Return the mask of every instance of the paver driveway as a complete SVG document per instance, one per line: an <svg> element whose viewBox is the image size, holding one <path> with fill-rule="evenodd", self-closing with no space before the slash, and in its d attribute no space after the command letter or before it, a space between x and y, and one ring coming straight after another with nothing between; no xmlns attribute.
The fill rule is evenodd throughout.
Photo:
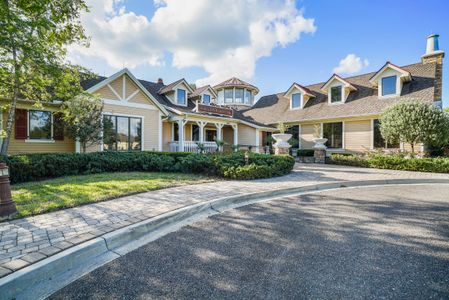
<svg viewBox="0 0 449 300"><path fill-rule="evenodd" d="M138 299L161 298L192 299L205 298L252 299L307 298L380 299L426 299L449 298L449 185L407 185L336 190L300 196L294 196L248 206L226 212L182 229L134 251L96 270L53 295L52 299Z"/></svg>

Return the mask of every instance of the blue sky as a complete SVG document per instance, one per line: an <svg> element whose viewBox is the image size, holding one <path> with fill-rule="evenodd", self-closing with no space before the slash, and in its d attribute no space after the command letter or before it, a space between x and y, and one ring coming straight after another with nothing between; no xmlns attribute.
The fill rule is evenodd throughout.
<svg viewBox="0 0 449 300"><path fill-rule="evenodd" d="M178 45L173 40L169 42L155 33L143 32L143 27L150 31L157 26L162 27L162 32L170 34L172 28L178 28L176 32L182 32L183 23L182 19L164 29L163 24L167 17L161 14L159 24L153 14L163 7L175 7L169 13L185 12L186 8L176 8L173 4L163 3L155 6L152 0L127 0L114 4L115 12L99 13L99 9L93 6L90 12L98 18L104 18L111 22L114 17L118 19L115 28L125 25L124 31L110 33L98 30L93 23L86 23L87 33L92 36L92 45L99 49L94 43L103 43L103 53L89 54L82 52L77 54L75 61L91 68L101 75L110 75L124 66L128 67L137 77L153 81L160 77L167 83L184 77L190 82L206 83L215 81L234 72L236 77L242 77L260 88L259 96L284 91L295 81L304 85L325 81L329 78L341 60L351 53L359 60L360 66L342 76L350 76L377 70L388 60L398 65L405 65L419 62L421 55L425 53L426 38L431 32L440 34L440 49L449 51L449 2L441 0L413 1L355 1L351 0L336 1L299 0L294 3L297 11L289 10L287 12L298 15L309 23L300 25L297 29L299 38L291 36L297 32L293 29L283 46L276 42L262 50L257 46L258 54L246 54L240 57L243 68L229 67L229 62L223 59L219 51L204 52L204 38L209 36L208 28L209 24L217 34L211 40L212 46L234 49L248 42L248 38L243 34L237 38L213 26L230 26L229 24L205 21L196 27L190 23L189 38L193 43ZM448 63L444 63L443 79L443 106L449 106L449 94ZM290 15L280 22L292 27L295 16ZM125 61L112 63L114 57L126 56L128 51L130 57ZM130 39L118 46L108 41L120 40L124 36ZM198 61L198 54L207 56L209 62L205 65ZM266 10L282 10L282 0L279 6L274 6ZM131 47L134 33L139 43ZM258 35L259 42L264 40L263 35ZM220 16L210 16L216 20L220 20ZM145 62L147 53L152 58ZM141 56L144 60L132 59ZM102 0L106 4L113 0ZM207 4L219 2L210 0ZM256 69L247 72L254 65ZM282 45L283 34L279 39ZM243 23L235 26L247 26ZM240 28L235 28L235 32L239 32ZM215 78L212 73L219 73ZM91 14L87 20L93 19ZM260 13L265 13L261 8Z"/></svg>

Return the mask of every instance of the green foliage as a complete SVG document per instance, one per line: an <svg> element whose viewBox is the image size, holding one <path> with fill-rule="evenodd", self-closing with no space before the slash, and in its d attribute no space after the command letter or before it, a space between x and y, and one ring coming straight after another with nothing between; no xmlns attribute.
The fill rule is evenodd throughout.
<svg viewBox="0 0 449 300"><path fill-rule="evenodd" d="M310 157L314 156L314 150L312 149L299 149L297 152L297 156L306 156Z"/></svg>
<svg viewBox="0 0 449 300"><path fill-rule="evenodd" d="M282 122L280 122L277 124L277 128L279 132L279 133L283 134L288 130L290 126L287 125Z"/></svg>
<svg viewBox="0 0 449 300"><path fill-rule="evenodd" d="M53 0L26 1L18 0L2 0L0 4L0 99L10 99L8 116L4 140L1 153L7 153L13 123L16 104L19 98L37 101L38 106L40 101L57 100L64 100L69 99L81 91L80 81L88 72L80 67L71 65L65 61L66 47L73 43L85 44L86 40L79 18L81 12L87 10L84 0L69 0L65 1Z"/></svg>
<svg viewBox="0 0 449 300"><path fill-rule="evenodd" d="M391 106L384 111L381 117L381 135L389 142L402 141L410 144L414 153L414 146L420 142L434 145L447 143L449 139L449 116L439 109L432 105L427 104L421 101L413 101L406 100L397 103Z"/></svg>
<svg viewBox="0 0 449 300"><path fill-rule="evenodd" d="M288 142L291 146L293 148L297 148L299 144L299 140L295 138L292 137Z"/></svg>
<svg viewBox="0 0 449 300"><path fill-rule="evenodd" d="M40 180L64 176L111 172L131 172L135 171L154 172L173 172L196 173L235 179L248 179L277 176L288 174L293 169L294 159L289 156L275 156L250 153L249 158L251 164L268 168L258 168L257 177L253 168L246 168L234 169L240 166L245 166L244 154L240 152L229 154L196 154L186 153L142 152L100 152L80 154L72 153L17 155L7 157L3 156L0 160L6 162L10 169L10 179L12 183L16 183ZM248 175L243 173L248 170Z"/></svg>
<svg viewBox="0 0 449 300"><path fill-rule="evenodd" d="M422 158L406 157L404 154L388 155L375 154L366 156L346 156L339 154L333 154L330 159L330 163L342 165L387 169L400 170L443 173L449 173L449 158L440 157L436 158Z"/></svg>
<svg viewBox="0 0 449 300"><path fill-rule="evenodd" d="M86 152L86 148L99 142L102 138L103 125L102 118L103 104L100 98L86 93L83 93L64 102L62 107L62 111L64 114L65 130L69 137L74 140L78 139L81 145L83 152ZM105 127L112 127L111 122L105 122Z"/></svg>

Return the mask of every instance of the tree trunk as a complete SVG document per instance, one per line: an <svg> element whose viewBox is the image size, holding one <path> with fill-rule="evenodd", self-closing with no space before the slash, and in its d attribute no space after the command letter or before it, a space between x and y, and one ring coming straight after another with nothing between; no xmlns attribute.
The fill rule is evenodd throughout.
<svg viewBox="0 0 449 300"><path fill-rule="evenodd" d="M0 154L7 155L10 140L13 126L14 122L15 112L17 100L19 96L19 88L20 82L19 65L17 61L17 50L15 45L13 41L13 46L12 53L14 64L14 79L13 86L14 84L12 102L9 110L6 128L6 135L3 141L1 148ZM6 0L6 4L8 11L8 18L9 16L9 4L8 0ZM11 40L14 38L10 36Z"/></svg>
<svg viewBox="0 0 449 300"><path fill-rule="evenodd" d="M411 144L411 149L413 155L415 153L414 150L415 143L413 141Z"/></svg>

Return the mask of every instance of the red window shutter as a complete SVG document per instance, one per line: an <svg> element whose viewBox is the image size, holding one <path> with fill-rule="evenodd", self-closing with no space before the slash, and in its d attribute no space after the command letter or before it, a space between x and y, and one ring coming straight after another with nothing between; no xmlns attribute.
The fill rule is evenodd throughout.
<svg viewBox="0 0 449 300"><path fill-rule="evenodd" d="M27 139L28 137L28 111L25 109L16 109L15 112L15 139Z"/></svg>
<svg viewBox="0 0 449 300"><path fill-rule="evenodd" d="M61 113L55 113L53 116L53 139L56 140L64 140L64 131L63 114Z"/></svg>

